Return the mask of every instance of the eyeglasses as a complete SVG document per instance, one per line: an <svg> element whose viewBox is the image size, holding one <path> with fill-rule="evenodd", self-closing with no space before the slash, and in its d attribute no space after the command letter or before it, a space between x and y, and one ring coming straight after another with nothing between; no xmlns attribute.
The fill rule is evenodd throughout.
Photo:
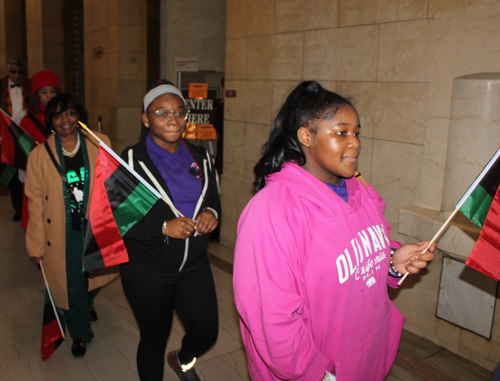
<svg viewBox="0 0 500 381"><path fill-rule="evenodd" d="M171 111L156 110L154 112L160 120L165 121L169 121L173 114L174 118L175 117L176 121L185 120L186 120L190 110L169 110Z"/></svg>
<svg viewBox="0 0 500 381"><path fill-rule="evenodd" d="M24 73L23 70L12 70L11 68L10 72L13 74L18 74L22 75Z"/></svg>

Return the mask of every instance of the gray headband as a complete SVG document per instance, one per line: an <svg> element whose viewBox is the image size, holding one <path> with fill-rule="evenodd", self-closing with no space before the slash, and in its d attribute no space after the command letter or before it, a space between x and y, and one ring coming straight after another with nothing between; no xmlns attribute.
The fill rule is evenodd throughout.
<svg viewBox="0 0 500 381"><path fill-rule="evenodd" d="M177 95L183 100L184 104L186 104L186 102L182 95L182 94L179 89L178 90L175 86L169 85L161 85L152 89L145 95L143 103L144 107L144 112L146 112L147 108L153 100L160 96L161 95L165 94L169 94L169 93Z"/></svg>

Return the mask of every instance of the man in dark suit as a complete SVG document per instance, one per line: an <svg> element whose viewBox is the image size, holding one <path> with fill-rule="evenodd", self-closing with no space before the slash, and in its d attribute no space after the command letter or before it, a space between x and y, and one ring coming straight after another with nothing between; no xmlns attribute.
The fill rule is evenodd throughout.
<svg viewBox="0 0 500 381"><path fill-rule="evenodd" d="M7 67L7 75L0 81L0 106L18 125L25 114L30 92L30 87L29 80L24 79L23 63L21 59L14 58L9 60ZM23 183L19 178L19 173L17 170L16 173L8 185L10 192L12 204L15 210L14 221L21 220L22 206ZM3 163L0 167L0 174L4 169ZM25 174L23 170L21 174L23 178Z"/></svg>
<svg viewBox="0 0 500 381"><path fill-rule="evenodd" d="M12 117L15 122L19 123L24 115L24 110L26 109L30 90L29 80L24 79L24 73L22 60L14 58L9 60L7 67L7 75L1 80L0 103L0 107L8 114Z"/></svg>

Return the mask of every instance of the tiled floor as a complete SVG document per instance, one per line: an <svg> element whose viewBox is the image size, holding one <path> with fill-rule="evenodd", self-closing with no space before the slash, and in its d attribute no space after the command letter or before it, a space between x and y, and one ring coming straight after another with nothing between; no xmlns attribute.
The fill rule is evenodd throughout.
<svg viewBox="0 0 500 381"><path fill-rule="evenodd" d="M93 324L95 339L88 347L86 357L76 360L70 353L71 338L62 344L52 356L45 362L40 359L40 344L43 304L43 290L42 277L36 266L28 259L24 246L24 233L19 224L10 221L13 214L8 197L0 197L0 282L0 381L61 380L138 380L135 365L135 353L138 340L138 330L132 314L122 291L120 282L116 281L104 289L96 299L96 308L100 319ZM209 249L218 295L220 314L220 334L216 346L196 364L196 368L203 380L220 381L251 380L248 373L245 353L239 333L237 314L233 303L232 284L232 251L211 242ZM491 380L493 374L429 342L405 331L396 362L387 380L393 381L398 380L410 381L423 380ZM182 335L182 327L176 319L166 350L178 348ZM178 380L167 365L164 380Z"/></svg>

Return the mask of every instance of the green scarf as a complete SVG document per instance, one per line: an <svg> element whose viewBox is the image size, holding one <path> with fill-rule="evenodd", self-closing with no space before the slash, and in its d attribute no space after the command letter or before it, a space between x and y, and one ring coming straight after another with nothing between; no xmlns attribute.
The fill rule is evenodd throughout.
<svg viewBox="0 0 500 381"><path fill-rule="evenodd" d="M84 181L84 196L82 206L82 214L85 215L86 213L89 196L90 186L90 169L87 150L85 141L85 137L82 132L78 130L77 132L79 135L81 144L80 148L82 151L85 173L83 181ZM66 251L68 248L68 241L69 243L72 229L72 217L70 189L63 182L63 187L65 210L65 215L66 221L65 225ZM56 149L59 159L60 165L64 173L66 173L65 158L62 151L62 147L60 138L56 133L55 138ZM81 238L83 244L85 237L85 232L82 220ZM83 252L82 254L82 272L83 270Z"/></svg>

